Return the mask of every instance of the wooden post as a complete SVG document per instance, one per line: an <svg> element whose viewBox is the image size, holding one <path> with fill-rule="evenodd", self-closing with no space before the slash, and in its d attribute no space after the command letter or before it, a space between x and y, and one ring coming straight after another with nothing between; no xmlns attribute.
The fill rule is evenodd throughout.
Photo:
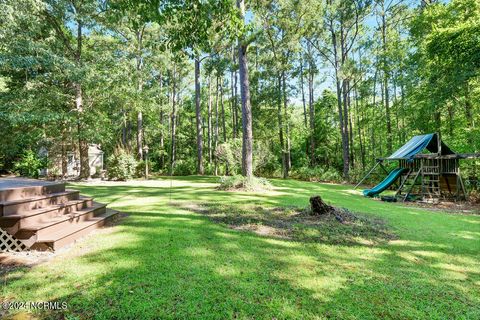
<svg viewBox="0 0 480 320"><path fill-rule="evenodd" d="M440 133L438 132L436 132L437 138L438 147L437 149L439 157L441 154L441 140Z"/></svg>
<svg viewBox="0 0 480 320"><path fill-rule="evenodd" d="M355 189L369 176L378 165L382 162L381 160L377 160L376 164L372 167L368 173L360 180L361 181L356 184L358 185L355 185L354 189Z"/></svg>
<svg viewBox="0 0 480 320"><path fill-rule="evenodd" d="M410 168L405 177L402 181L396 192L395 197L396 197L400 194L403 187L412 171L412 169Z"/></svg>
<svg viewBox="0 0 480 320"><path fill-rule="evenodd" d="M384 167L382 163L380 163L380 165L383 170L387 175L389 174L388 170ZM396 181L395 183L394 181L395 186L398 188L399 186Z"/></svg>
<svg viewBox="0 0 480 320"><path fill-rule="evenodd" d="M458 171L457 179L457 183L458 181L460 184L460 186L463 193L464 199L465 200L467 200L467 196L465 188L462 177L461 176L460 169L458 165L457 173ZM459 191L458 191L457 192L457 193L459 197ZM457 184L457 191L458 190L458 185L458 183ZM458 198L457 199L458 201Z"/></svg>
<svg viewBox="0 0 480 320"><path fill-rule="evenodd" d="M404 203L408 197L413 189L421 171L422 171L422 168L420 168L416 174L413 181L411 186L410 187L403 200Z"/></svg>

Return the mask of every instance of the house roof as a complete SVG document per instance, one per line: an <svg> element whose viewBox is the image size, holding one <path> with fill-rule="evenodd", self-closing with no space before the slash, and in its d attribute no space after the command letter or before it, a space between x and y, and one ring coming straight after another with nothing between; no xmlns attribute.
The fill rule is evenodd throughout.
<svg viewBox="0 0 480 320"><path fill-rule="evenodd" d="M412 137L411 139L387 158L387 160L402 159L410 159L414 158L417 154L421 153L426 150L432 153L436 153L440 155L451 155L456 154L449 147L442 142L440 142L441 148L439 151L439 135L436 133L432 133L430 134L420 135Z"/></svg>
<svg viewBox="0 0 480 320"><path fill-rule="evenodd" d="M94 144L90 144L88 149L88 153L91 154L103 154L104 152L100 149L98 145Z"/></svg>

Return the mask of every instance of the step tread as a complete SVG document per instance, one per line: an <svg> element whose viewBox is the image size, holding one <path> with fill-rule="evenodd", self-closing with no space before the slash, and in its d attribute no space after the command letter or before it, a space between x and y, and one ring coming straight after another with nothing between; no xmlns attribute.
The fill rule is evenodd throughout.
<svg viewBox="0 0 480 320"><path fill-rule="evenodd" d="M45 199L52 198L58 196L68 195L71 194L75 193L79 193L79 191L78 190L66 189L64 192L54 193L28 198L19 199L15 200L7 201L0 202L0 205L6 206L25 203L32 202Z"/></svg>
<svg viewBox="0 0 480 320"><path fill-rule="evenodd" d="M106 204L94 203L93 206L79 210L74 211L70 213L57 217L51 218L42 223L39 223L23 227L18 231L28 230L29 231L37 231L50 226L78 217L93 211L100 208L106 207Z"/></svg>
<svg viewBox="0 0 480 320"><path fill-rule="evenodd" d="M0 218L5 219L20 219L29 217L45 213L51 211L57 210L62 208L75 205L86 201L90 201L94 199L91 197L80 196L78 200L71 200L65 203L52 205L47 207L36 209L31 210L23 214L12 214L1 217Z"/></svg>
<svg viewBox="0 0 480 320"><path fill-rule="evenodd" d="M58 241L64 238L80 231L93 225L118 213L117 211L107 208L106 212L96 217L92 218L87 221L77 223L68 228L63 229L57 232L46 235L42 237L37 238L36 243L46 243Z"/></svg>

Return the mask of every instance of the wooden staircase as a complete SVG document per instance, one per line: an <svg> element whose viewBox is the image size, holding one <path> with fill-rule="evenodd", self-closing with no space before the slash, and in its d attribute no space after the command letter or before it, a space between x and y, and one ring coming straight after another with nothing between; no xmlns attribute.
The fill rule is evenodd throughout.
<svg viewBox="0 0 480 320"><path fill-rule="evenodd" d="M110 219L116 216L118 212L106 208L106 205L94 202L92 198L80 196L79 191L65 189L65 183L46 183L29 186L16 186L0 189L0 227L10 235L19 240L28 248L38 250L55 250L73 242L93 230L102 227Z"/></svg>

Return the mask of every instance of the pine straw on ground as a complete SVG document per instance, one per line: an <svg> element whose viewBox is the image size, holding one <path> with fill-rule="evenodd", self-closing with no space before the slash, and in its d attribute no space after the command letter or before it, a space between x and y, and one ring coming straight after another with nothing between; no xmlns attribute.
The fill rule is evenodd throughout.
<svg viewBox="0 0 480 320"><path fill-rule="evenodd" d="M310 209L303 209L295 207L284 207L268 208L256 205L241 205L202 204L198 206L192 205L185 208L205 215L214 222L223 224L233 229L253 232L262 236L275 237L294 241L354 245L358 244L367 245L374 245L398 238L383 220L352 212L343 208L335 208L335 214L322 215L316 216L310 214Z"/></svg>

